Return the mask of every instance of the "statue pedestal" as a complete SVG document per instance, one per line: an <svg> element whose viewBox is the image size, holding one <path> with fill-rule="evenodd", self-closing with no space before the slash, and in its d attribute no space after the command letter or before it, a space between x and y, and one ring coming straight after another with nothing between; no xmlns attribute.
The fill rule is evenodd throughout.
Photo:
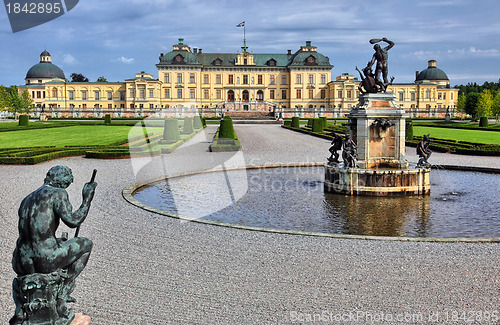
<svg viewBox="0 0 500 325"><path fill-rule="evenodd" d="M370 93L359 96L359 102L357 106L353 108L348 116L350 120L350 135L356 144L358 157L358 167L370 169L377 168L396 168L401 169L408 168L408 163L405 159L405 118L410 117L395 102L396 96L391 93Z"/></svg>
<svg viewBox="0 0 500 325"><path fill-rule="evenodd" d="M391 93L367 93L360 96L358 105L352 109L349 115L350 137L356 144L357 154L357 166L353 168L341 168L337 165L325 165L325 180L324 187L326 192L353 195L380 196L426 195L430 193L430 168L408 169L409 165L405 157L405 120L408 116L403 109L395 103L396 96Z"/></svg>
<svg viewBox="0 0 500 325"><path fill-rule="evenodd" d="M23 276L16 277L13 282L13 295L16 306L15 315L10 321L10 325L67 325L74 324L75 316L72 309L66 306L69 292L74 283L67 283L68 277L65 269L60 269L49 274L36 273ZM76 324L88 324L89 320L85 323L86 318L82 315Z"/></svg>

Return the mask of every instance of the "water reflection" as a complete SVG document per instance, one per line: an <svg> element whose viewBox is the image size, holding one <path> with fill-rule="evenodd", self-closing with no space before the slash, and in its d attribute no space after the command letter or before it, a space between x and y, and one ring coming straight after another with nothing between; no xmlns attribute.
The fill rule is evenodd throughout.
<svg viewBox="0 0 500 325"><path fill-rule="evenodd" d="M159 183L142 189L134 194L138 200L148 205L174 213L180 210L187 216L229 223L261 227L329 233L382 236L439 237L500 237L500 196L497 190L500 184L500 175L439 170L431 172L432 188L430 196L420 197L358 197L324 193L323 186L324 168L285 168L228 172L230 182L215 181L220 178L213 174L194 175L171 180L166 184ZM229 204L218 194L227 192L228 188L232 191L245 194L234 204Z"/></svg>

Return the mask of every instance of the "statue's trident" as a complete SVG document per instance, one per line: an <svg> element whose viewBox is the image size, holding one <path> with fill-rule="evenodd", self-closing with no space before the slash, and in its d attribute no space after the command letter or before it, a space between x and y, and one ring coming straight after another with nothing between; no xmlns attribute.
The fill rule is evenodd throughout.
<svg viewBox="0 0 500 325"><path fill-rule="evenodd" d="M93 172L90 182L91 183L95 181L95 179L97 171L98 170L94 169ZM75 235L74 237L78 237L80 229L80 225L78 225L76 230Z"/></svg>

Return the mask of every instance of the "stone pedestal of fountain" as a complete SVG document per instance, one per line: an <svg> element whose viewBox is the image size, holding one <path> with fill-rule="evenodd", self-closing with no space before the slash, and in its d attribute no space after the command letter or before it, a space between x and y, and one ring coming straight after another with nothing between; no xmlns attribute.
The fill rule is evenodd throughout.
<svg viewBox="0 0 500 325"><path fill-rule="evenodd" d="M358 105L351 110L349 117L350 136L357 145L357 167L347 167L340 164L329 164L325 166L325 191L329 192L352 195L389 196L418 195L425 195L430 193L430 169L419 168L415 169L409 169L409 165L405 158L405 118L409 117L402 108L397 105L395 101L396 96L391 93L367 93L360 96Z"/></svg>

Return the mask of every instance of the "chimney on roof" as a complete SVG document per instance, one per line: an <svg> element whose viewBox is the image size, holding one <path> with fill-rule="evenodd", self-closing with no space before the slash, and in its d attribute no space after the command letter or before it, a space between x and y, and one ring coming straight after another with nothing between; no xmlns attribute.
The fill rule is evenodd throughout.
<svg viewBox="0 0 500 325"><path fill-rule="evenodd" d="M193 53L196 54L197 54L198 50L197 48L193 48Z"/></svg>
<svg viewBox="0 0 500 325"><path fill-rule="evenodd" d="M290 48L288 51L287 49L287 55L292 55Z"/></svg>
<svg viewBox="0 0 500 325"><path fill-rule="evenodd" d="M199 48L198 50L198 54L202 54L202 48Z"/></svg>

